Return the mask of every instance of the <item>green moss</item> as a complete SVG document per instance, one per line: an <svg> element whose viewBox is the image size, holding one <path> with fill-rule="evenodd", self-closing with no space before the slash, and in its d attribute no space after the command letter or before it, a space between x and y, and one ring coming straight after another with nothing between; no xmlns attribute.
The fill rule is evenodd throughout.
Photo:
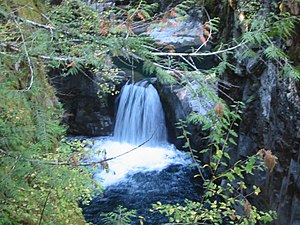
<svg viewBox="0 0 300 225"><path fill-rule="evenodd" d="M40 13L41 12L44 10L45 6L45 2L42 0L39 1L35 0L5 0L7 1L3 1L2 5L8 9L8 11L10 11L14 10L20 17L35 21L36 22L41 22L42 20Z"/></svg>

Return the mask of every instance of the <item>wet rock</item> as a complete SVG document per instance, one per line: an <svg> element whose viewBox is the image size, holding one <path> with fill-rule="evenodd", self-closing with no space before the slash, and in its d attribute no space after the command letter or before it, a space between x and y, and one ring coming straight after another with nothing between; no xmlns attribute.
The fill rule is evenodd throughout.
<svg viewBox="0 0 300 225"><path fill-rule="evenodd" d="M263 57L258 53L257 52L257 56L252 58L249 58L247 61L246 66L246 70L248 74L260 75L266 67L265 63L261 58Z"/></svg>
<svg viewBox="0 0 300 225"><path fill-rule="evenodd" d="M190 84L184 87L181 86L156 84L157 89L161 98L166 117L169 139L170 142L176 145L177 148L181 149L183 144L185 141L181 139L177 139L177 137L182 135L182 130L176 128L176 124L181 120L186 120L187 116L192 112L198 113L202 115L206 115L209 110L213 109L214 103L207 98L204 93L198 92L201 87L197 82L191 82ZM204 135L201 126L190 125L188 128L191 133L193 133L193 137L191 137L193 145L198 149L204 146L204 142L202 138ZM194 96L196 92L199 93L197 97ZM214 91L213 89L210 90Z"/></svg>
<svg viewBox="0 0 300 225"><path fill-rule="evenodd" d="M202 42L198 36L203 35L203 30L201 22L197 21L190 20L184 21L178 21L175 19L169 19L164 23L162 23L158 24L157 28L152 29L149 33L152 37L161 42L163 42L169 44L174 44L184 46L192 46L197 45L195 46L202 44Z"/></svg>
<svg viewBox="0 0 300 225"><path fill-rule="evenodd" d="M57 95L59 99L63 104L65 111L63 122L68 125L68 133L71 135L80 135L91 136L108 135L112 133L113 129L114 107L114 98L106 94L101 94L102 98L98 93L102 91L101 84L106 82L102 77L101 73L93 74L87 71L78 75L70 76L61 76L59 70L54 70L49 73L50 77L50 81L57 91ZM114 83L106 83L106 85L116 85L123 77L121 73L118 82Z"/></svg>
<svg viewBox="0 0 300 225"><path fill-rule="evenodd" d="M254 141L251 136L248 136L244 134L240 134L239 137L238 150L239 148L239 155L243 157L247 157L249 154L249 149L257 149L257 146L255 142Z"/></svg>
<svg viewBox="0 0 300 225"><path fill-rule="evenodd" d="M91 7L99 12L103 12L106 11L115 4L114 1L110 0L104 0L100 1L96 0L81 0L87 4L89 4Z"/></svg>

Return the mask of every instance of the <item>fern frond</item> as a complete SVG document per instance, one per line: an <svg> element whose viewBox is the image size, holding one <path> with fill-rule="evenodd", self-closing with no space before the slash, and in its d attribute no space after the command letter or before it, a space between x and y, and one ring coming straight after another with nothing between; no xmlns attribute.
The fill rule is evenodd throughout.
<svg viewBox="0 0 300 225"><path fill-rule="evenodd" d="M258 54L258 53L254 51L250 48L246 48L246 49L238 54L237 58L240 60L242 60L248 58L253 58L257 56Z"/></svg>
<svg viewBox="0 0 300 225"><path fill-rule="evenodd" d="M215 17L209 20L209 25L211 28L213 33L214 32L218 32L219 30L220 19L219 17Z"/></svg>
<svg viewBox="0 0 300 225"><path fill-rule="evenodd" d="M203 124L211 124L211 127L213 127L212 122L208 117L204 117L204 116L196 112L193 112L189 114L187 120L188 122L196 125Z"/></svg>

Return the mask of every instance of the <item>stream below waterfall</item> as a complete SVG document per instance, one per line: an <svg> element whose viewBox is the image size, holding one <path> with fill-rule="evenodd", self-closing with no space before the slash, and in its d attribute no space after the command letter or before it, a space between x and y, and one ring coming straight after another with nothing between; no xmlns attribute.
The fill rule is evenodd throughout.
<svg viewBox="0 0 300 225"><path fill-rule="evenodd" d="M94 172L94 179L100 182L105 189L100 196L95 196L89 205L82 206L84 215L87 222L100 225L104 224L100 214L113 211L120 205L130 210L134 209L137 211L137 215L145 218L144 224L155 225L163 224L168 222L168 218L156 212L151 212L152 204L159 202L173 204L178 203L183 204L185 199L193 200L195 201L199 200L201 185L194 178L196 171L195 167L191 167L192 160L185 152L177 150L175 147L167 142L167 130L165 124L165 117L163 109L158 93L152 84L147 81L142 81L135 84L126 84L121 91L116 118L114 133L112 137L98 137L93 140L93 151L89 160L94 161L114 158L108 161L105 169L101 168ZM140 224L138 218L130 224Z"/></svg>

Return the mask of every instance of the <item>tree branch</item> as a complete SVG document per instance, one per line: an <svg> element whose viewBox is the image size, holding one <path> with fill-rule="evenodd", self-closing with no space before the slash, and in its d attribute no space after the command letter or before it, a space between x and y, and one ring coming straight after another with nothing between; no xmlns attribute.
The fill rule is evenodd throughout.
<svg viewBox="0 0 300 225"><path fill-rule="evenodd" d="M10 44L2 42L0 42L0 45L4 47L8 48L12 50L20 53L22 51L20 49ZM3 52L4 53L2 53L1 51L1 54L8 54Z"/></svg>
<svg viewBox="0 0 300 225"><path fill-rule="evenodd" d="M45 202L44 202L42 210L39 221L38 225L42 225L41 224L43 217L44 211L46 207L48 199L50 195L52 189L50 188L48 193L47 194L46 199L45 197Z"/></svg>
<svg viewBox="0 0 300 225"><path fill-rule="evenodd" d="M27 50L25 37L20 26L19 25L19 24L15 18L13 18L14 21L18 28L21 35L23 48L25 53L30 71L30 76L31 76L30 80L30 84L29 84L28 88L21 90L22 91L27 91L31 89L33 84L34 76L34 70L32 66L31 60L30 58Z"/></svg>
<svg viewBox="0 0 300 225"><path fill-rule="evenodd" d="M30 54L29 53L27 54L31 57L39 58L44 60L48 60L65 61L72 61L79 60L83 60L85 59L76 57L60 56L48 56L44 55ZM2 42L0 42L0 45L16 52L21 53L22 51L18 48L10 44ZM105 51L99 52L94 56L98 56L109 52L109 50L107 50ZM15 55L11 55L5 52L0 52L0 54L9 56L13 56Z"/></svg>
<svg viewBox="0 0 300 225"><path fill-rule="evenodd" d="M205 42L201 44L195 52L196 54L205 44L206 46L206 43L210 40L212 33L212 26L211 19L206 9L204 8L203 8L207 16L208 20L210 24L210 30L209 35Z"/></svg>
<svg viewBox="0 0 300 225"><path fill-rule="evenodd" d="M67 161L62 162L46 161L38 160L34 160L26 158L20 157L15 156L2 149L0 149L0 153L1 153L9 157L20 160L28 162L43 164L49 165L66 166L74 166L74 163L72 162L65 162ZM98 161L93 162L81 163L75 166L93 166L99 164L101 164L105 162L110 161L114 159L118 158L131 152L139 148L144 145L152 139L155 133L156 132L154 132L149 139L148 139L142 143L135 147L123 153L116 156Z"/></svg>
<svg viewBox="0 0 300 225"><path fill-rule="evenodd" d="M11 17L14 21L16 18L22 21L32 25L38 27L52 31L57 29L55 27L42 24L26 19L18 16L15 16L11 15Z"/></svg>
<svg viewBox="0 0 300 225"><path fill-rule="evenodd" d="M195 52L191 53L175 53L157 52L152 52L153 55L162 56L188 56L192 57L201 56L207 56L220 54L225 52L233 50L240 47L248 42L245 41L243 42L242 42L237 45L226 49L220 50L213 52L205 52L199 53Z"/></svg>

